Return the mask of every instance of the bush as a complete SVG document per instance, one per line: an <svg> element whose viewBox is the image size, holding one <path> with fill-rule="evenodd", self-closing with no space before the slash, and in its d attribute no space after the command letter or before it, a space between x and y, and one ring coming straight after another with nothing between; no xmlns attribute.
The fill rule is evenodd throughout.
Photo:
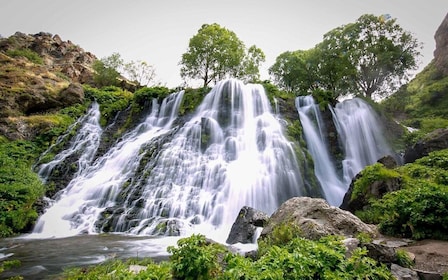
<svg viewBox="0 0 448 280"><path fill-rule="evenodd" d="M0 237L7 237L19 233L31 226L33 222L37 219L38 215L36 211L33 207L34 202L44 194L44 187L37 175L32 172L27 149L32 149L32 145L24 145L20 142L18 143L12 143L0 144L0 185L2 186L0 189Z"/></svg>
<svg viewBox="0 0 448 280"><path fill-rule="evenodd" d="M43 59L35 52L29 49L12 49L14 50L9 50L5 53L9 56L12 57L23 57L27 58L30 62L32 62L36 64L43 65Z"/></svg>
<svg viewBox="0 0 448 280"><path fill-rule="evenodd" d="M221 272L221 268L218 256L225 252L224 246L217 244L211 244L206 241L205 236L199 234L190 236L192 237L180 239L177 243L178 247L170 246L168 248L168 252L172 254L170 258L172 265L173 276L179 279L189 279L193 280L208 279L215 279Z"/></svg>

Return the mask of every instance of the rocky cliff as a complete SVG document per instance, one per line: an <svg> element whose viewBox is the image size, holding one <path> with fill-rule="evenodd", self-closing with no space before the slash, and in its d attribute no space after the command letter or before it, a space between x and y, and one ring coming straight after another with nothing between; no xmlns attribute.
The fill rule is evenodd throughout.
<svg viewBox="0 0 448 280"><path fill-rule="evenodd" d="M434 61L435 65L440 72L444 75L448 75L448 14L447 14L439 27L436 32L434 37L436 44L436 48L434 52Z"/></svg>
<svg viewBox="0 0 448 280"><path fill-rule="evenodd" d="M1 109L0 116L0 134L11 140L32 138L38 131L37 126L51 126L51 123L45 123L44 119L37 120L32 118L33 115L46 113L79 103L83 102L84 94L81 84L91 83L93 79L92 63L96 60L95 56L69 41L64 41L57 35L52 35L48 33L41 33L29 35L18 32L8 38L0 38L0 105Z"/></svg>

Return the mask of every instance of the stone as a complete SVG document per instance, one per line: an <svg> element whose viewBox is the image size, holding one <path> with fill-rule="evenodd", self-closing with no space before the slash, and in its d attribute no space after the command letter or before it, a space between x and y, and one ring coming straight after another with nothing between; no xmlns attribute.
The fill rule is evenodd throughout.
<svg viewBox="0 0 448 280"><path fill-rule="evenodd" d="M418 159L428 155L431 152L448 148L448 128L441 128L435 130L427 135L421 140L419 141L411 147L406 149L404 157L404 163L411 163Z"/></svg>
<svg viewBox="0 0 448 280"><path fill-rule="evenodd" d="M228 237L225 243L232 244L241 243L245 244L250 243L254 243L257 233L257 229L264 227L270 217L267 214L263 212L247 206L241 207L241 209L234 223L233 224Z"/></svg>
<svg viewBox="0 0 448 280"><path fill-rule="evenodd" d="M416 271L414 271L411 269L402 267L396 264L392 264L391 267L391 272L394 277L398 280L418 280L420 279Z"/></svg>
<svg viewBox="0 0 448 280"><path fill-rule="evenodd" d="M434 63L438 71L444 75L448 75L448 13L443 20L441 24L436 31L434 37L436 45L434 52Z"/></svg>
<svg viewBox="0 0 448 280"><path fill-rule="evenodd" d="M364 223L357 217L351 213L334 206L330 206L325 200L320 198L300 197L293 197L282 204L271 216L268 223L263 229L260 238L264 238L268 237L276 227L286 224L292 224L298 227L301 236L311 240L317 240L322 237L330 235L339 235L347 238L356 237L359 233L364 233L373 237L377 235L378 233L375 227Z"/></svg>

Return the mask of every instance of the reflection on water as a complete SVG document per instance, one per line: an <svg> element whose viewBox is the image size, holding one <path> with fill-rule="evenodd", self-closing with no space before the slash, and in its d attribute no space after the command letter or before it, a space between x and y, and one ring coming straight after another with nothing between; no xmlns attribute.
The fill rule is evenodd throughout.
<svg viewBox="0 0 448 280"><path fill-rule="evenodd" d="M21 266L13 270L6 271L0 275L0 279L5 279L17 275L21 275L26 279L48 279L53 275L61 273L66 268L77 266L82 266L99 263L109 259L116 258L120 259L131 258L150 257L157 261L163 260L168 258L168 254L166 248L171 245L175 245L179 237L166 237L160 238L123 235L82 235L67 238L47 239L9 238L0 240L0 261L5 260L20 260Z"/></svg>

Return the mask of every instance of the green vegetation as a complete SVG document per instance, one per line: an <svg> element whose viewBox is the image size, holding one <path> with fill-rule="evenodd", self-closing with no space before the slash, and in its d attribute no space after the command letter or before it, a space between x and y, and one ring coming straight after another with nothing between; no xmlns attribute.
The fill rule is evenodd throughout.
<svg viewBox="0 0 448 280"><path fill-rule="evenodd" d="M31 62L36 64L43 65L43 59L35 52L29 49L13 49L7 51L6 54L11 57L22 57L26 58Z"/></svg>
<svg viewBox="0 0 448 280"><path fill-rule="evenodd" d="M207 241L203 235L194 235L179 240L177 246L171 246L167 249L172 254L169 261L156 264L143 260L137 263L148 267L135 275L129 271L129 262L116 261L110 262L90 268L73 269L66 272L62 279L110 279L112 275L116 279L183 279L187 280L200 279L219 279L226 280L241 279L256 280L267 279L271 280L298 279L394 279L385 265L381 264L366 256L367 251L362 248L355 249L351 257L345 257L345 248L340 238L333 236L322 238L317 241L313 241L301 238L293 228L285 226L274 235L272 239L261 244L261 252L255 260L230 252L222 245Z"/></svg>
<svg viewBox="0 0 448 280"><path fill-rule="evenodd" d="M206 94L210 91L210 88L204 87L206 88L201 88L197 89L189 88L185 89L184 95L183 98L182 103L179 109L179 115L182 116L186 115L189 113L194 112L196 109L201 103Z"/></svg>
<svg viewBox="0 0 448 280"><path fill-rule="evenodd" d="M213 24L205 24L199 29L197 34L190 39L187 52L182 55L181 66L181 77L186 78L199 79L203 81L203 87L207 87L212 81L216 82L227 77L239 78L243 80L252 81L259 79L259 66L266 59L264 54L257 46L252 46L247 50L235 33L215 23Z"/></svg>
<svg viewBox="0 0 448 280"><path fill-rule="evenodd" d="M369 99L390 95L399 86L401 81L407 77L407 72L416 68L416 59L419 54L418 50L420 46L416 40L409 32L405 31L397 24L395 19L390 19L383 16L367 15L362 16L355 22L334 29L324 35L323 41L310 50L287 51L278 56L275 63L269 70L277 84L283 88L301 95L309 94L318 89L331 92L334 98L351 94L363 95Z"/></svg>
<svg viewBox="0 0 448 280"><path fill-rule="evenodd" d="M117 113L125 109L130 105L134 95L130 92L117 87L113 86L104 87L100 89L94 88L86 85L84 86L85 94L86 98L90 99L95 100L100 104L100 109L101 113L100 124L104 126L109 123L116 114Z"/></svg>
<svg viewBox="0 0 448 280"><path fill-rule="evenodd" d="M0 237L7 237L18 233L30 227L37 217L37 213L33 206L36 200L43 196L44 192L44 186L36 174L31 170L30 161L36 153L37 148L28 142L19 141L11 143L0 143L0 185L2 186L0 189Z"/></svg>
<svg viewBox="0 0 448 280"><path fill-rule="evenodd" d="M408 164L386 172L377 165L371 166L365 169L362 174L367 174L366 179L361 178L354 183L357 185L357 192L362 192L362 186L369 181L378 178L391 177L396 177L398 172L402 182L401 190L385 194L381 199L369 199L370 207L356 213L365 222L378 224L381 232L388 235L408 237L415 239L433 238L437 239L448 240L448 149L431 153L426 157L419 159L415 163Z"/></svg>

